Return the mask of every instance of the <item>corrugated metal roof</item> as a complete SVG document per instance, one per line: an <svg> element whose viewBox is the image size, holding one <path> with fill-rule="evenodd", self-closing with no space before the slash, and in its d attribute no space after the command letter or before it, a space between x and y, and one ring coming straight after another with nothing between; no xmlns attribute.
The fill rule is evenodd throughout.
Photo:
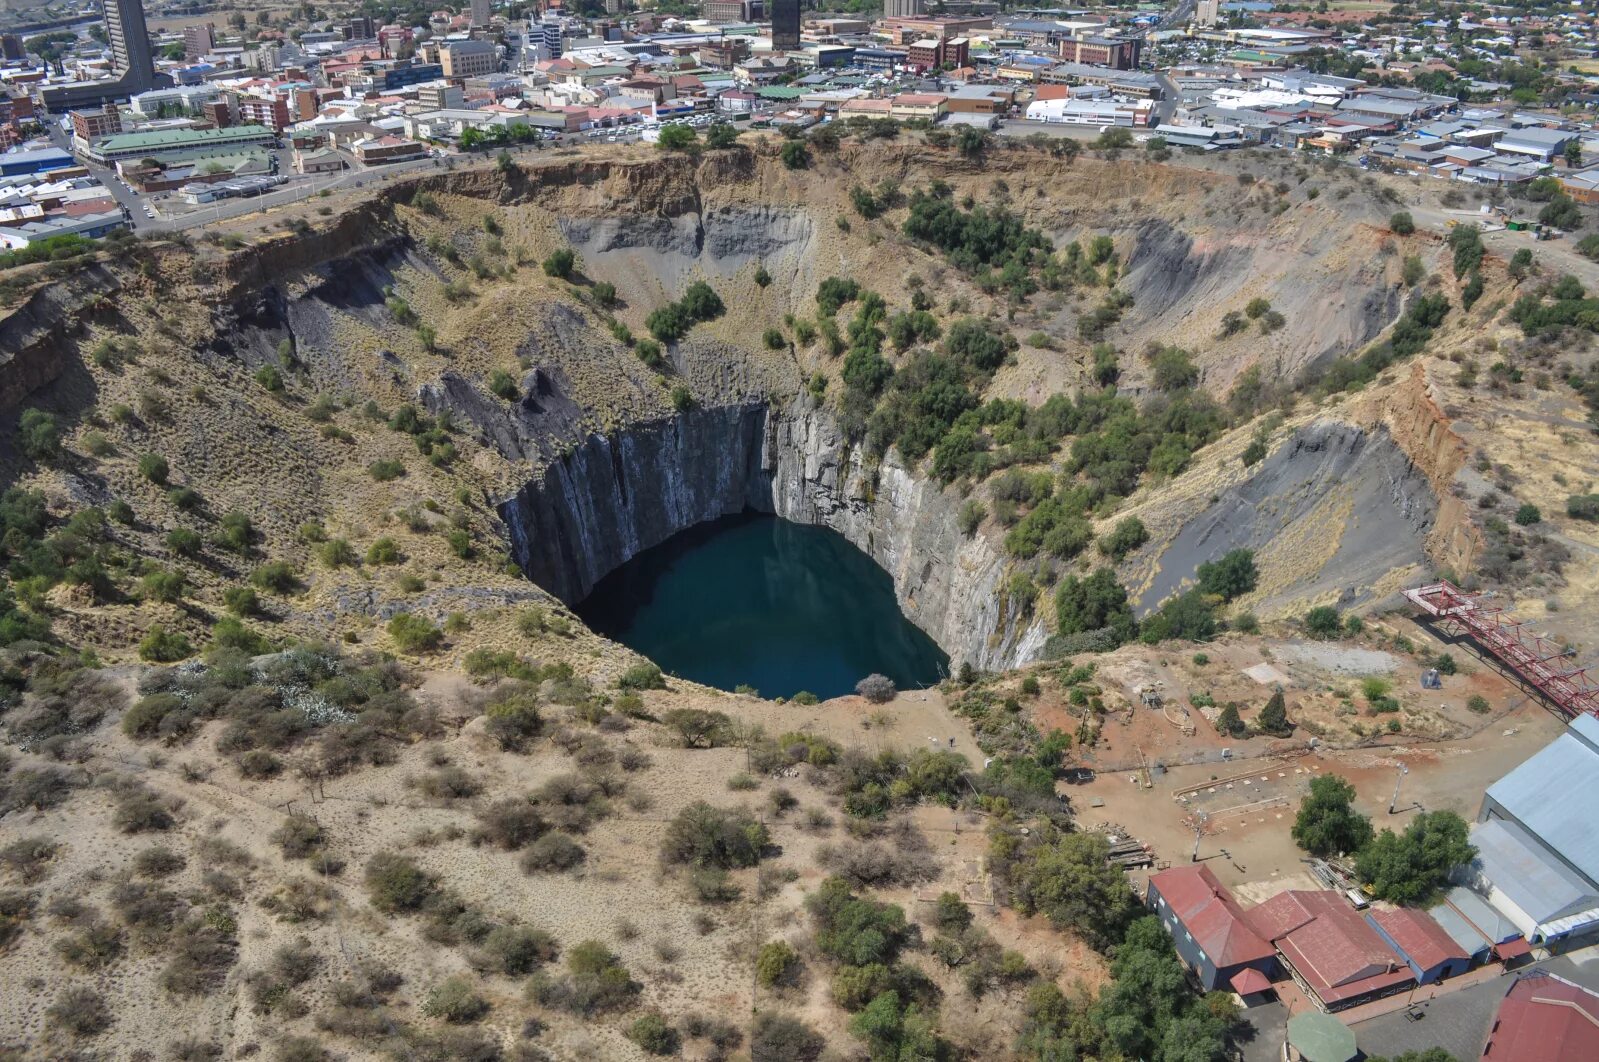
<svg viewBox="0 0 1599 1062"><path fill-rule="evenodd" d="M1544 844L1587 877L1589 887L1599 883L1599 830L1592 828L1599 815L1599 743L1599 721L1585 715L1574 719L1564 734L1490 787L1486 794Z"/></svg>
<svg viewBox="0 0 1599 1062"><path fill-rule="evenodd" d="M1445 901L1496 945L1520 936L1520 931L1511 921L1476 893L1464 887L1454 887L1446 894Z"/></svg>
<svg viewBox="0 0 1599 1062"><path fill-rule="evenodd" d="M1480 932L1458 911L1448 904L1440 904L1429 909L1428 913L1450 937L1458 945L1469 955L1474 957L1486 952L1493 944Z"/></svg>
<svg viewBox="0 0 1599 1062"><path fill-rule="evenodd" d="M1523 912L1540 925L1599 905L1599 896L1577 876L1544 853L1535 840L1513 822L1495 819L1475 825L1470 839L1479 851L1471 868L1501 892Z"/></svg>

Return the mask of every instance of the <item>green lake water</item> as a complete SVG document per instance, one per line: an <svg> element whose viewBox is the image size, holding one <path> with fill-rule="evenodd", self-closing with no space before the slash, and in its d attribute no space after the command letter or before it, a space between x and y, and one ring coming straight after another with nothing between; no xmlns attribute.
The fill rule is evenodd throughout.
<svg viewBox="0 0 1599 1062"><path fill-rule="evenodd" d="M746 684L767 697L790 696L804 689L824 698L850 693L858 680L874 671L889 676L902 690L934 684L948 672L948 657L899 611L890 576L836 532L757 514L743 514L697 526L638 556L604 578L576 610L592 629L649 657L666 672L727 691Z"/></svg>

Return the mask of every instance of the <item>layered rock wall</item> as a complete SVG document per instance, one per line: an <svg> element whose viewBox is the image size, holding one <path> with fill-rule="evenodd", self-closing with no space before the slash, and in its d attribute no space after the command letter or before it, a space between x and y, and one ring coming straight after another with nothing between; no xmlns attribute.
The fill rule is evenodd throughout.
<svg viewBox="0 0 1599 1062"><path fill-rule="evenodd" d="M533 580L566 602L580 601L600 578L635 555L696 524L748 509L837 531L891 574L903 613L936 640L953 660L984 668L1010 667L1035 655L1045 639L1042 625L1001 594L1006 568L1003 557L983 538L962 535L958 522L959 497L889 461L874 465L850 449L830 414L801 399L783 408L749 405L694 410L668 420L639 424L611 436L590 435L501 506L516 558Z"/></svg>

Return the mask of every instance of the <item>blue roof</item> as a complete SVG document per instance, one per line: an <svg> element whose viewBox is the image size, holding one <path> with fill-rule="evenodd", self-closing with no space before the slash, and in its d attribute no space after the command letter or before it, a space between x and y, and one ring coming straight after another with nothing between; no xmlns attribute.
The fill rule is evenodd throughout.
<svg viewBox="0 0 1599 1062"><path fill-rule="evenodd" d="M1585 714L1571 721L1565 733L1491 786L1486 793L1525 829L1593 883L1599 883L1599 828L1599 769L1599 720Z"/></svg>

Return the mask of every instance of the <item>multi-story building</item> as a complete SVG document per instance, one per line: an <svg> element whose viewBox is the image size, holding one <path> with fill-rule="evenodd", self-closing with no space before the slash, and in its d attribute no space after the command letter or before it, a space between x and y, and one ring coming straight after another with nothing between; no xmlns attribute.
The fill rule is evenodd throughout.
<svg viewBox="0 0 1599 1062"><path fill-rule="evenodd" d="M1137 68L1142 46L1142 38L1111 38L1088 36L1063 40L1060 44L1060 56L1065 61L1105 67L1121 70L1132 70Z"/></svg>
<svg viewBox="0 0 1599 1062"><path fill-rule="evenodd" d="M471 0L470 9L470 20L473 28L486 28L490 25L491 11L490 0Z"/></svg>
<svg viewBox="0 0 1599 1062"><path fill-rule="evenodd" d="M231 109L227 101L219 99L200 104L200 114L215 128L225 128L233 124Z"/></svg>
<svg viewBox="0 0 1599 1062"><path fill-rule="evenodd" d="M127 92L144 91L154 86L154 68L151 47L142 7L142 0L103 0L104 14L115 67Z"/></svg>
<svg viewBox="0 0 1599 1062"><path fill-rule="evenodd" d="M885 18L900 18L915 17L924 14L926 9L925 0L885 0L883 12Z"/></svg>
<svg viewBox="0 0 1599 1062"><path fill-rule="evenodd" d="M929 38L912 43L909 47L906 60L906 66L922 70L944 67L955 69L968 65L969 45L966 38Z"/></svg>
<svg viewBox="0 0 1599 1062"><path fill-rule="evenodd" d="M465 102L465 93L461 87L453 84L440 83L420 86L418 90L418 106L430 110L443 110L463 107Z"/></svg>
<svg viewBox="0 0 1599 1062"><path fill-rule="evenodd" d="M26 51L21 38L15 34L0 34L0 59L7 61L18 61L26 58Z"/></svg>
<svg viewBox="0 0 1599 1062"><path fill-rule="evenodd" d="M211 53L215 48L214 25L210 22L197 25L185 27L183 33L185 59L191 61L199 59Z"/></svg>
<svg viewBox="0 0 1599 1062"><path fill-rule="evenodd" d="M377 35L377 28L374 19L369 16L359 16L354 16L340 29L344 40L368 40L375 39Z"/></svg>
<svg viewBox="0 0 1599 1062"><path fill-rule="evenodd" d="M765 16L765 7L764 0L704 0L701 8L703 17L711 22L730 23L750 23L762 20Z"/></svg>
<svg viewBox="0 0 1599 1062"><path fill-rule="evenodd" d="M238 110L239 118L242 123L265 126L280 134L290 123L288 102L280 97L241 97L238 102Z"/></svg>
<svg viewBox="0 0 1599 1062"><path fill-rule="evenodd" d="M1199 28L1210 28L1217 24L1219 17L1219 0L1198 0L1195 19Z"/></svg>
<svg viewBox="0 0 1599 1062"><path fill-rule="evenodd" d="M119 109L114 105L109 103L99 110L74 111L71 115L74 139L86 144L99 137L121 132L123 128Z"/></svg>
<svg viewBox="0 0 1599 1062"><path fill-rule="evenodd" d="M483 75L497 71L499 64L496 45L492 41L481 40L450 41L440 48L440 58L444 76L448 78L463 78Z"/></svg>
<svg viewBox="0 0 1599 1062"><path fill-rule="evenodd" d="M772 31L772 49L778 52L797 50L801 43L800 0L772 0L771 9Z"/></svg>
<svg viewBox="0 0 1599 1062"><path fill-rule="evenodd" d="M551 59L560 59L563 54L563 28L559 19L547 15L539 27L542 37L541 50L544 58Z"/></svg>

